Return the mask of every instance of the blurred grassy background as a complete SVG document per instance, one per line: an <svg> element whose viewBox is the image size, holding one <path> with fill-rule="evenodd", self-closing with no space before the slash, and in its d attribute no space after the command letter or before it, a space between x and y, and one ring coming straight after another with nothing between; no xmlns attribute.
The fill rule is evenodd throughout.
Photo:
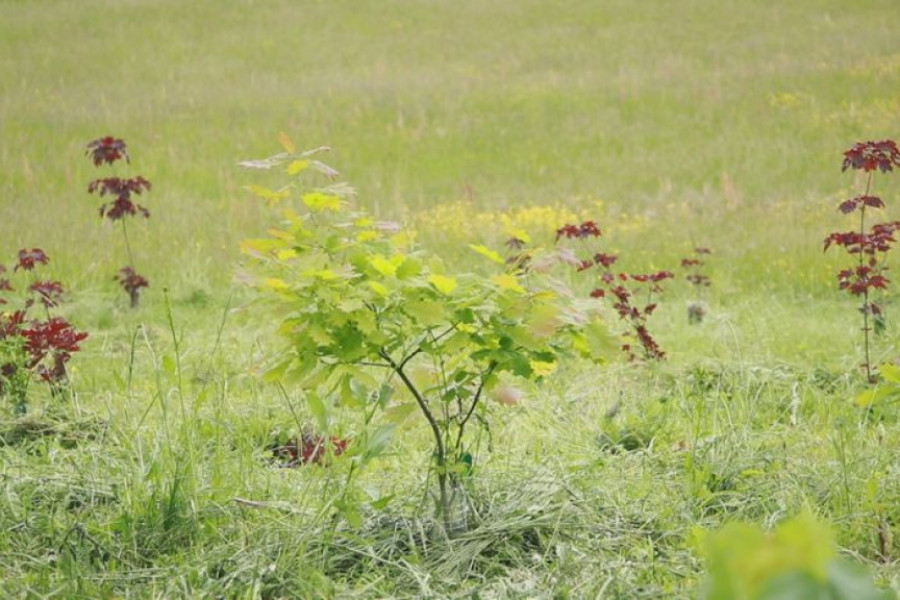
<svg viewBox="0 0 900 600"><path fill-rule="evenodd" d="M0 112L0 251L4 257L20 246L43 245L73 286L108 288L110 267L124 262L118 234L96 216L98 201L84 192L87 181L103 174L81 155L84 142L109 133L127 140L134 162L119 174L143 174L155 184L146 201L153 219L131 225L139 266L155 283L177 287L189 280L220 287L229 281L238 239L257 233L268 217L240 187L249 178L234 163L277 152L276 135L284 130L301 146L332 145L329 159L360 192L360 201L385 217L410 217L449 202L470 199L478 212L554 203L578 210L601 198L606 209L603 226L613 226L622 214L644 218L647 227L629 240L611 241L635 251L682 253L691 240L715 247L734 271L765 269L778 257L822 271L817 250L835 200L854 183L839 171L842 150L856 140L897 136L900 126L900 22L894 0L842 1L654 1L637 4L625 0L545 2L388 0L384 2L253 0L225 2L54 0L40 2L3 1ZM890 200L900 186L887 178L875 188Z"/></svg>

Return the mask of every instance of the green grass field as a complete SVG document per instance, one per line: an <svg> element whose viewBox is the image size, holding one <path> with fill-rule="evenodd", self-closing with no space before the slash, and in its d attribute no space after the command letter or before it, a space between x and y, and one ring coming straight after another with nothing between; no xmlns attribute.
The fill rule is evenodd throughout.
<svg viewBox="0 0 900 600"><path fill-rule="evenodd" d="M841 552L868 566L879 585L900 592L900 432L896 405L871 415L852 403L866 385L858 367L863 355L856 304L836 290L835 273L847 260L837 251L821 252L826 233L853 226L834 207L859 191L860 179L840 170L843 151L856 141L900 137L900 17L895 0L534 1L166 0L0 0L0 262L9 267L18 248L41 247L52 257L47 272L69 290L61 312L90 336L69 363L74 397L61 403L35 383L24 420L0 400L0 594L5 598L303 598L307 597L696 598L704 571L694 533L740 519L770 527L805 509L831 523ZM277 153L280 131L303 147L332 146L326 158L358 192L358 203L379 216L416 227L421 244L460 269L475 268L469 242L500 246L508 220L549 244L564 215L596 218L626 270L674 269L695 245L711 246L709 314L701 327L687 324L685 308L692 294L684 280L671 283L651 326L670 358L661 365L567 363L514 407L497 408L490 443L485 439L470 495L483 520L469 534L423 550L415 529L427 516L422 492L429 466L428 441L415 419L357 482L371 499L392 498L355 526L331 517L346 468L275 468L266 450L275 431L296 432L305 409L258 376L279 347L274 316L249 303L255 293L241 282L240 240L263 235L276 216L243 188L260 179L236 163ZM137 267L152 283L135 311L111 277L126 260L120 232L96 213L101 200L86 193L88 181L112 173L84 157L84 144L104 134L125 138L132 160L115 172L144 175L154 186L141 200L153 216L127 224ZM900 357L897 303L887 298L888 329L873 342L876 363ZM875 177L890 219L900 218L900 175Z"/></svg>

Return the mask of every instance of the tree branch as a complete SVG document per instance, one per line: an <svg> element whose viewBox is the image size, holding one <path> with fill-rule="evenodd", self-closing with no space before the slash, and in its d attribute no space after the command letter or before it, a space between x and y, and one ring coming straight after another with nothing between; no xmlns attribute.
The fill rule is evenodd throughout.
<svg viewBox="0 0 900 600"><path fill-rule="evenodd" d="M454 447L457 451L459 449L466 424L472 416L478 404L487 379L492 373L497 366L496 362L492 361L486 370L481 376L481 380L475 394L471 405L468 412L459 424L457 438Z"/></svg>
<svg viewBox="0 0 900 600"><path fill-rule="evenodd" d="M382 348L378 354L388 362L393 370L401 379L407 388L413 395L420 409L428 421L433 433L437 447L437 452L439 467L443 467L445 460L445 450L439 426L425 400L403 370L403 367L409 359L420 351L419 349L409 356L400 364L396 363L390 355Z"/></svg>

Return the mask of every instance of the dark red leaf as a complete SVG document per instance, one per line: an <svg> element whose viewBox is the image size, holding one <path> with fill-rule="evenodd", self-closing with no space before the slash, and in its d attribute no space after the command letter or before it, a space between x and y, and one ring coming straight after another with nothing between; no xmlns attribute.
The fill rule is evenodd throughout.
<svg viewBox="0 0 900 600"><path fill-rule="evenodd" d="M877 142L873 141L859 142L844 152L844 159L842 165L842 172L850 168L870 172L877 169L883 172L892 171L895 166L900 166L900 151L893 140L884 140Z"/></svg>
<svg viewBox="0 0 900 600"><path fill-rule="evenodd" d="M134 216L139 214L147 219L151 215L147 209L131 200L131 194L139 195L144 191L150 191L151 183L141 176L128 179L122 179L117 177L98 179L91 182L88 187L88 193L98 192L101 197L108 195L115 196L115 200L110 204L103 204L100 208L100 215L113 220L117 220L127 215Z"/></svg>
<svg viewBox="0 0 900 600"><path fill-rule="evenodd" d="M99 166L104 162L111 164L123 158L128 162L129 158L126 149L126 143L121 139L115 138L111 136L107 136L89 142L86 147L86 155L90 156L95 166Z"/></svg>
<svg viewBox="0 0 900 600"><path fill-rule="evenodd" d="M58 306L63 292L62 286L59 282L53 281L39 281L31 284L28 288L28 290L37 294L42 304L48 308Z"/></svg>
<svg viewBox="0 0 900 600"><path fill-rule="evenodd" d="M24 270L32 270L36 264L47 264L49 261L49 257L40 248L35 248L31 249L21 249L18 253L18 262L14 269L15 270L23 269Z"/></svg>
<svg viewBox="0 0 900 600"><path fill-rule="evenodd" d="M119 282L122 287L130 294L132 294L136 291L141 288L149 287L149 283L147 279L140 275L131 267L123 267L115 277L115 280Z"/></svg>
<svg viewBox="0 0 900 600"><path fill-rule="evenodd" d="M602 267L607 268L611 267L616 261L618 257L614 255L603 253L599 253L594 255L594 262Z"/></svg>

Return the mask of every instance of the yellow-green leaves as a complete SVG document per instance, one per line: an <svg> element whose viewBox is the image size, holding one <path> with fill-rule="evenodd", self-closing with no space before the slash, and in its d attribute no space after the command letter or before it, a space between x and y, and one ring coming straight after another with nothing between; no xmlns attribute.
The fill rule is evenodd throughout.
<svg viewBox="0 0 900 600"><path fill-rule="evenodd" d="M469 446L464 429L487 426L486 396L498 381L516 377L536 381L555 372L563 356L577 351L592 356L597 337L607 336L604 329L587 329L592 317L556 282L537 270L521 278L510 272L501 254L476 243L468 248L487 259L474 272L446 264L441 255L426 252L416 244L416 232L353 210L345 199L350 188L337 183L318 190L303 190L302 185L320 169L307 153L298 154L286 135L279 139L287 152L251 166L262 168L279 165L282 177L291 178L289 185L277 191L258 186L252 190L272 203L283 201L297 212L284 209L280 225L269 230L267 238L243 242L242 250L254 258L261 275L259 286L279 308L280 333L287 341L284 357L269 375L279 381L291 381L311 402L310 407L321 428L329 428L330 406L343 405L342 415L357 410L366 413L366 424L378 409L387 420L380 431L365 426L358 436L358 456L373 456L390 442L390 433L400 424L416 426L427 421L439 447L448 439L457 447L442 449L443 474L458 473L455 461ZM426 416L411 425L405 418L414 410ZM528 238L524 232L514 232L517 239ZM395 401L382 391L395 391Z"/></svg>
<svg viewBox="0 0 900 600"><path fill-rule="evenodd" d="M883 403L900 399L900 367L890 363L886 363L878 366L878 372L880 380L875 386L860 393L854 400L855 404L861 408L871 408Z"/></svg>
<svg viewBox="0 0 900 600"><path fill-rule="evenodd" d="M394 276L396 275L399 267L404 263L405 259L404 255L398 254L393 256L389 259L380 254L377 254L369 258L369 264L380 274L387 277Z"/></svg>
<svg viewBox="0 0 900 600"><path fill-rule="evenodd" d="M732 522L711 533L696 531L695 535L703 548L709 573L709 577L702 596L704 600L764 599L785 598L830 598L836 600L882 600L894 596L877 589L866 572L857 566L837 557L836 548L830 526L807 513L801 514L780 524L771 532L766 532L757 524Z"/></svg>
<svg viewBox="0 0 900 600"><path fill-rule="evenodd" d="M479 245L470 244L469 247L476 252L481 255L496 263L501 265L505 264L504 259L495 251L491 250L485 246Z"/></svg>
<svg viewBox="0 0 900 600"><path fill-rule="evenodd" d="M302 195L302 201L312 212L333 211L339 211L341 207L341 203L340 198L334 195L317 192L312 192Z"/></svg>
<svg viewBox="0 0 900 600"><path fill-rule="evenodd" d="M389 295L389 291L387 287L381 283L371 280L368 283L369 287L377 294L382 297L385 297Z"/></svg>
<svg viewBox="0 0 900 600"><path fill-rule="evenodd" d="M510 274L496 274L490 280L500 288L499 289L512 291L523 295L526 291L519 283L516 277Z"/></svg>
<svg viewBox="0 0 900 600"><path fill-rule="evenodd" d="M454 278L434 273L433 273L428 276L427 281L437 289L441 293L445 295L450 295L457 287L457 282Z"/></svg>
<svg viewBox="0 0 900 600"><path fill-rule="evenodd" d="M302 276L309 278L317 279L328 282L329 281L334 281L340 277L336 272L330 269L310 269L302 272Z"/></svg>
<svg viewBox="0 0 900 600"><path fill-rule="evenodd" d="M305 170L309 165L309 161L300 159L293 161L289 163L285 170L288 175L294 176Z"/></svg>
<svg viewBox="0 0 900 600"><path fill-rule="evenodd" d="M267 278L263 280L264 286L270 289L278 291L283 290L289 289L289 286L282 278Z"/></svg>
<svg viewBox="0 0 900 600"><path fill-rule="evenodd" d="M539 377L543 377L551 374L555 371L557 366L555 362L550 362L535 360L533 360L529 363L534 374Z"/></svg>
<svg viewBox="0 0 900 600"><path fill-rule="evenodd" d="M886 382L896 384L900 384L900 366L890 363L886 363L879 366L878 371L880 378Z"/></svg>

